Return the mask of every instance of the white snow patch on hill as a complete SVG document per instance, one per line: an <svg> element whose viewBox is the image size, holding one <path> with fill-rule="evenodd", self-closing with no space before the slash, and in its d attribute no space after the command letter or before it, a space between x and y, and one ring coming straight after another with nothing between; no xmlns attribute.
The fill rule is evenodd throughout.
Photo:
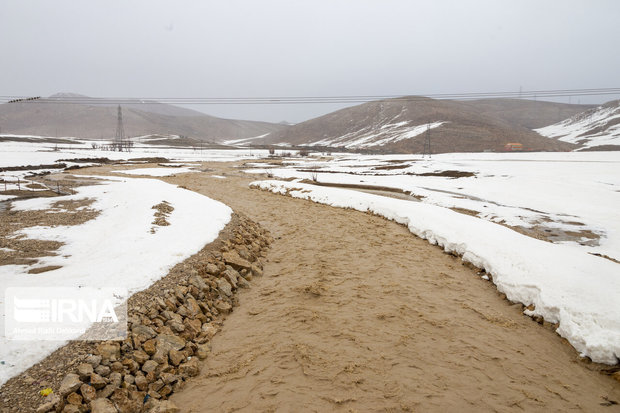
<svg viewBox="0 0 620 413"><path fill-rule="evenodd" d="M305 144L301 146L319 146L342 147L350 149L359 149L384 146L389 143L395 143L407 139L411 139L425 132L429 129L433 129L438 127L447 122L439 121L420 125L410 126L408 121L401 121L393 123L387 123L380 126L376 125L371 126L360 129L335 138L327 138L314 142Z"/></svg>
<svg viewBox="0 0 620 413"><path fill-rule="evenodd" d="M620 145L620 100L615 104L606 104L579 114L558 123L534 130L545 137L552 138L571 143L581 144L586 148L590 148L605 145Z"/></svg>

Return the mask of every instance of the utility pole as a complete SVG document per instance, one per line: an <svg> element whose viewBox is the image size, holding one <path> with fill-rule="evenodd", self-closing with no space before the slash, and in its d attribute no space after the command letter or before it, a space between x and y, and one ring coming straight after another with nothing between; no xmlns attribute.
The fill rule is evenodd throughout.
<svg viewBox="0 0 620 413"><path fill-rule="evenodd" d="M119 151L123 151L125 142L125 136L123 123L121 106L118 104L117 117L117 124L114 142L113 145L114 149Z"/></svg>
<svg viewBox="0 0 620 413"><path fill-rule="evenodd" d="M430 159L432 153L431 150L431 142L430 129L431 131L430 123L427 123L427 129L425 133L425 137L423 155L423 159L427 153Z"/></svg>

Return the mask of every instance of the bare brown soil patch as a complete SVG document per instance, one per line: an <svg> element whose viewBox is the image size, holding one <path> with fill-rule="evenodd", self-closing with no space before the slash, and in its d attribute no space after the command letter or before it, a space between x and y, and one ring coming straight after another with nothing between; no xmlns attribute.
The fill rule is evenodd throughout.
<svg viewBox="0 0 620 413"><path fill-rule="evenodd" d="M417 176L434 177L448 177L452 178L471 177L476 175L471 172L466 171L450 170L445 171L416 174L413 174Z"/></svg>
<svg viewBox="0 0 620 413"><path fill-rule="evenodd" d="M164 200L160 203L152 207L152 209L155 209L154 218L155 218L152 224L158 226L166 226L170 225L167 219L174 209L168 202ZM156 231L152 227L151 232Z"/></svg>
<svg viewBox="0 0 620 413"><path fill-rule="evenodd" d="M31 227L38 226L80 225L98 216L99 212L88 207L95 201L91 199L83 199L74 201L62 200L52 203L50 209L40 210L18 210L8 209L0 213L0 249L0 261L0 265L31 265L37 262L36 258L56 255L56 251L63 245L61 242L55 241L31 239L22 234L16 233L20 230ZM34 269L39 272L52 270Z"/></svg>
<svg viewBox="0 0 620 413"><path fill-rule="evenodd" d="M30 274L38 274L46 272L55 270L61 268L62 268L62 266L54 265L50 266L47 266L30 269L28 272Z"/></svg>

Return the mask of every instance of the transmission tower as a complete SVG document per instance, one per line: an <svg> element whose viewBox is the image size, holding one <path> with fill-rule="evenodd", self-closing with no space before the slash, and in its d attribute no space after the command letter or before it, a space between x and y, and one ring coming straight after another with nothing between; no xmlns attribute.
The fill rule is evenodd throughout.
<svg viewBox="0 0 620 413"><path fill-rule="evenodd" d="M428 122L427 127L425 134L424 148L423 153L423 157L427 155L427 153L430 159L432 153L431 150L431 138L430 134L431 128L429 123Z"/></svg>
<svg viewBox="0 0 620 413"><path fill-rule="evenodd" d="M125 136L122 115L122 110L119 104L117 114L117 124L115 137L113 146L115 150L122 151L125 149Z"/></svg>

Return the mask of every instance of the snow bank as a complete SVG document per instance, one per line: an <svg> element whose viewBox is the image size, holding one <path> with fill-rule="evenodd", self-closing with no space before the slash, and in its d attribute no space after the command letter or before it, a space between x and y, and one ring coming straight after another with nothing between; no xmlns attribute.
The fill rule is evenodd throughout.
<svg viewBox="0 0 620 413"><path fill-rule="evenodd" d="M51 198L39 198L14 202L14 208L23 210L48 209L52 203L63 200L96 199L91 207L101 211L100 216L79 226L38 227L28 228L20 232L31 238L46 240L57 240L65 243L56 256L42 258L37 266L59 265L63 268L34 275L25 273L31 266L0 266L1 300L4 300L4 290L9 287L84 286L99 288L114 286L127 288L130 294L145 289L155 281L166 275L170 268L197 252L206 244L216 239L221 229L230 221L232 210L223 204L201 195L157 180L133 178L107 178L101 185L78 187L76 195ZM0 365L0 384L43 358L64 343L60 342L30 342L8 341L4 336L0 338L0 359L5 363ZM157 228L152 232L155 209L151 208L165 200L174 208L167 219L171 225ZM0 324L0 331L4 332L4 312Z"/></svg>
<svg viewBox="0 0 620 413"><path fill-rule="evenodd" d="M162 177L171 176L183 173L198 172L197 170L192 169L188 167L177 167L173 168L169 167L162 168L145 168L125 170L121 170L111 171L113 173L123 174L130 175L142 175L147 176Z"/></svg>
<svg viewBox="0 0 620 413"><path fill-rule="evenodd" d="M535 309L529 315L542 315L548 322L559 323L557 332L568 340L581 354L601 363L616 364L620 354L620 266L614 262L587 254L577 246L566 244L553 244L528 237L502 226L431 204L394 199L345 189L322 187L300 183L269 180L252 182L251 186L274 192L342 208L351 208L361 211L370 211L407 226L412 233L451 252L462 255L463 260L485 269L492 276L497 288L511 300L534 305Z"/></svg>
<svg viewBox="0 0 620 413"><path fill-rule="evenodd" d="M620 203L620 152L573 152L569 153L494 153L434 155L432 159L423 159L418 155L349 155L329 161L298 160L282 167L266 169L262 166L244 172L268 173L277 178L310 178L314 169L319 182L389 187L406 191L422 197L422 202L449 208L455 207L475 211L480 217L490 221L528 228L535 226L545 229L569 231L573 233L584 233L588 231L599 236L598 245L579 238L561 241L579 245L584 251L609 256L620 261L620 217L617 207ZM426 175L449 170L470 173L474 176L458 178Z"/></svg>

